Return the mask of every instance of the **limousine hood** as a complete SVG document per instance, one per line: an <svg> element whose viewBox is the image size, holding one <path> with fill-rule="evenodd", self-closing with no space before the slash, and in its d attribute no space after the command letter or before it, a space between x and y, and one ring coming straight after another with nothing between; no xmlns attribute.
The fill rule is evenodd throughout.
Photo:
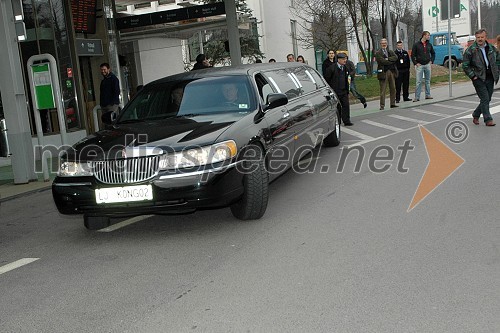
<svg viewBox="0 0 500 333"><path fill-rule="evenodd" d="M122 155L118 154L126 147L128 148L141 146L150 148L155 147L162 149L172 150L179 150L185 147L194 146L203 146L213 144L218 137L235 122L233 121L218 122L214 121L198 121L188 118L173 118L161 121L148 121L130 124L118 124L109 129L100 131L83 139L74 145L72 150L68 151L68 158L77 157L83 160L99 160L106 159Z"/></svg>

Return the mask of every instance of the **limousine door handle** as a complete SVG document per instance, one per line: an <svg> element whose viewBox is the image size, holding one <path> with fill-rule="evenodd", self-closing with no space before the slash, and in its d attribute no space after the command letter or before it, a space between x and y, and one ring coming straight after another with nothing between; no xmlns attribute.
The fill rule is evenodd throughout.
<svg viewBox="0 0 500 333"><path fill-rule="evenodd" d="M288 111L285 111L283 115L283 118L288 118L290 115Z"/></svg>

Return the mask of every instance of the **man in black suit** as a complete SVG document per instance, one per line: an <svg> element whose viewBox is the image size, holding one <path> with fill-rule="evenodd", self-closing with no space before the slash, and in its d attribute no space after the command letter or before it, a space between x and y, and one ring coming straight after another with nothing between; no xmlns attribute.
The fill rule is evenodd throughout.
<svg viewBox="0 0 500 333"><path fill-rule="evenodd" d="M330 66L326 69L325 78L336 94L339 100L341 108L340 111L341 119L345 126L352 126L353 124L350 120L349 88L348 77L348 72L346 67L347 57L346 53L338 53L337 56L337 63Z"/></svg>
<svg viewBox="0 0 500 333"><path fill-rule="evenodd" d="M398 76L396 79L396 103L400 103L401 89L402 87L402 91L403 101L409 101L413 100L409 98L409 88L410 68L410 64L411 60L407 51L403 49L403 45L402 41L397 41L395 53L399 57L396 65L398 70Z"/></svg>

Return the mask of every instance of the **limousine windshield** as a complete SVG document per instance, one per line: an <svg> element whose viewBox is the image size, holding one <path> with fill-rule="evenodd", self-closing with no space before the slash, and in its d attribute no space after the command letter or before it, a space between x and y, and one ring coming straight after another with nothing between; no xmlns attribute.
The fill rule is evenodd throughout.
<svg viewBox="0 0 500 333"><path fill-rule="evenodd" d="M256 109L256 99L248 78L244 76L225 76L223 77L211 77L192 80L165 82L149 85L142 89L136 98L127 105L118 119L118 123L122 123L178 117L193 117L199 115L205 115L225 113L246 114Z"/></svg>

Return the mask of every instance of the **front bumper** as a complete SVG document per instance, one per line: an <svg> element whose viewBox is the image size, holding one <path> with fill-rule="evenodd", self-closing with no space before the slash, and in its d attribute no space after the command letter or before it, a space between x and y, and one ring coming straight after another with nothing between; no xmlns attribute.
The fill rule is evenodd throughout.
<svg viewBox="0 0 500 333"><path fill-rule="evenodd" d="M160 174L151 180L127 185L151 185L153 190L153 200L147 201L119 203L96 203L95 189L100 188L123 186L128 184L104 184L99 182L93 177L57 177L54 181L52 187L53 198L60 213L65 214L84 214L92 216L108 216L113 217L149 214L175 214L192 212L198 209L214 208L227 206L240 198L243 193L243 176L234 165L214 172L213 170L173 174Z"/></svg>

